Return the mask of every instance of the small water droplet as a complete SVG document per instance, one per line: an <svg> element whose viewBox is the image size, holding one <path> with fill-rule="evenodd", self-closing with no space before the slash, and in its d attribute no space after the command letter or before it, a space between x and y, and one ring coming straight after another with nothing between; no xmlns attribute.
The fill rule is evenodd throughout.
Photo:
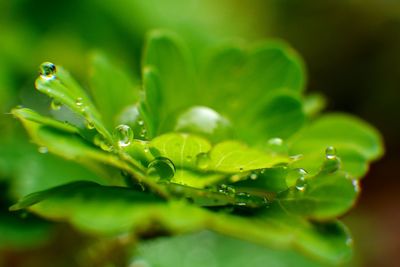
<svg viewBox="0 0 400 267"><path fill-rule="evenodd" d="M133 137L133 132L131 128L127 125L121 124L116 127L113 133L113 137L114 139L117 143L119 147L124 147L129 146L134 136Z"/></svg>
<svg viewBox="0 0 400 267"><path fill-rule="evenodd" d="M49 148L42 146L38 148L39 153L44 154L48 153L48 149Z"/></svg>
<svg viewBox="0 0 400 267"><path fill-rule="evenodd" d="M196 164L199 169L204 170L208 168L210 164L210 160L211 161L208 154L206 153L201 153L196 156Z"/></svg>
<svg viewBox="0 0 400 267"><path fill-rule="evenodd" d="M86 120L85 121L85 125L87 129L91 130L95 128L94 123L92 121Z"/></svg>
<svg viewBox="0 0 400 267"><path fill-rule="evenodd" d="M302 192L305 191L307 184L306 178L303 176L302 176L298 178L295 185L296 189Z"/></svg>
<svg viewBox="0 0 400 267"><path fill-rule="evenodd" d="M336 156L336 148L332 146L328 146L325 151L326 158L328 159L335 158Z"/></svg>
<svg viewBox="0 0 400 267"><path fill-rule="evenodd" d="M226 195L233 196L235 195L236 191L234 187L224 184L221 184L218 189L218 192Z"/></svg>
<svg viewBox="0 0 400 267"><path fill-rule="evenodd" d="M51 102L50 106L52 110L60 110L62 105L59 101L53 99Z"/></svg>
<svg viewBox="0 0 400 267"><path fill-rule="evenodd" d="M305 179L306 174L307 176L307 171L301 168L297 168L289 171L286 176L286 183L288 187L297 186L297 181L300 179Z"/></svg>
<svg viewBox="0 0 400 267"><path fill-rule="evenodd" d="M157 178L162 181L170 181L173 177L176 171L175 166L171 160L165 157L157 157L149 163L147 172L148 176Z"/></svg>
<svg viewBox="0 0 400 267"><path fill-rule="evenodd" d="M268 140L268 144L270 145L277 146L282 146L283 144L283 140L280 138L272 138Z"/></svg>
<svg viewBox="0 0 400 267"><path fill-rule="evenodd" d="M267 151L273 154L286 155L288 154L288 148L287 146L281 138L274 137L276 138L272 138L267 141Z"/></svg>
<svg viewBox="0 0 400 267"><path fill-rule="evenodd" d="M140 119L139 121L138 119L138 125L143 126L144 125L144 121Z"/></svg>
<svg viewBox="0 0 400 267"><path fill-rule="evenodd" d="M78 97L75 101L75 104L78 106L82 106L83 105L83 101L82 97Z"/></svg>
<svg viewBox="0 0 400 267"><path fill-rule="evenodd" d="M360 192L360 187L359 180L353 179L352 182L353 186L355 190L355 192Z"/></svg>
<svg viewBox="0 0 400 267"><path fill-rule="evenodd" d="M246 206L248 201L249 201L250 196L251 195L245 192L240 192L235 195L236 204L235 202L235 204L239 206Z"/></svg>
<svg viewBox="0 0 400 267"><path fill-rule="evenodd" d="M294 155L290 156L290 159L293 163L293 161L297 161L303 158L303 154L296 154L298 155Z"/></svg>
<svg viewBox="0 0 400 267"><path fill-rule="evenodd" d="M113 146L107 143L103 137L99 134L97 134L94 138L94 144L98 146L103 150L109 152L113 150Z"/></svg>
<svg viewBox="0 0 400 267"><path fill-rule="evenodd" d="M255 180L259 177L258 176L257 174L253 172L253 173L250 174L250 178L251 180Z"/></svg>
<svg viewBox="0 0 400 267"><path fill-rule="evenodd" d="M239 172L243 172L244 170L243 166L242 168L241 166L239 169Z"/></svg>
<svg viewBox="0 0 400 267"><path fill-rule="evenodd" d="M330 146L326 148L325 153L325 160L323 164L322 169L321 171L325 173L331 173L335 172L340 169L341 165L341 163L340 158L337 157L336 150L333 146Z"/></svg>
<svg viewBox="0 0 400 267"><path fill-rule="evenodd" d="M45 62L40 65L40 77L46 80L50 80L56 78L56 67L53 63L49 62Z"/></svg>

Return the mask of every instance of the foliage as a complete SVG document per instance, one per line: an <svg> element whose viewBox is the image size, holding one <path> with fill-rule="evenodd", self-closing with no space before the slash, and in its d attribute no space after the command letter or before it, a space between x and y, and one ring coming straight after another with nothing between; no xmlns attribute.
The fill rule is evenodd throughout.
<svg viewBox="0 0 400 267"><path fill-rule="evenodd" d="M278 261L290 267L297 258L297 266L339 265L351 258L352 245L351 237L346 228L338 219L354 205L359 193L359 181L366 172L369 162L380 157L384 151L379 133L369 125L349 115L333 113L317 115L323 106L323 98L303 95L306 79L304 64L295 51L282 41L268 41L253 47L244 47L231 44L214 49L205 63L198 67L193 61L190 51L179 37L169 32L155 31L148 35L142 61L142 78L134 77L99 53L93 54L88 77L89 91L84 90L65 69L48 62L43 63L35 85L36 89L50 98L53 117L43 116L31 109L19 107L12 110L12 114L21 121L32 139L44 153L49 152L86 167L85 175L70 176L68 184L55 173L51 184L45 185L39 191L33 190L13 206L11 210L25 209L51 221L68 222L82 232L98 236L117 236L128 233L136 240L161 233L170 235L183 234L172 238L140 242L137 246L134 261L143 260L153 263L158 260L155 249L181 247L156 266L179 266L182 249L190 246L189 252L200 256L191 258L195 267L213 259L222 266L234 266L232 262L255 261L254 266L262 266L263 261ZM232 252L245 250L250 253L232 253L226 261L228 249ZM206 242L219 249L204 248ZM214 258L207 258L211 252Z"/></svg>

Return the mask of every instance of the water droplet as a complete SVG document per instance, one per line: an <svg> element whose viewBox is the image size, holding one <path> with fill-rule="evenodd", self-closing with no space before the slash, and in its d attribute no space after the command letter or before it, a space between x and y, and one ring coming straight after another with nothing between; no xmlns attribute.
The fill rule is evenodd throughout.
<svg viewBox="0 0 400 267"><path fill-rule="evenodd" d="M114 139L117 143L119 147L125 147L129 145L130 145L131 142L134 136L133 137L133 132L131 128L127 125L121 124L116 127L113 133L113 137Z"/></svg>
<svg viewBox="0 0 400 267"><path fill-rule="evenodd" d="M290 156L290 159L292 162L297 161L303 158L303 154L296 154L298 155L294 155Z"/></svg>
<svg viewBox="0 0 400 267"><path fill-rule="evenodd" d="M241 166L239 169L239 172L243 172L244 170L243 166L242 168Z"/></svg>
<svg viewBox="0 0 400 267"><path fill-rule="evenodd" d="M109 152L113 150L113 146L107 143L103 137L99 134L97 134L94 138L94 144L98 146L103 150Z"/></svg>
<svg viewBox="0 0 400 267"><path fill-rule="evenodd" d="M210 164L210 160L211 161L208 154L206 153L201 153L196 156L196 164L199 169L204 170L208 168Z"/></svg>
<svg viewBox="0 0 400 267"><path fill-rule="evenodd" d="M138 125L143 126L144 125L144 121L140 119L139 121L138 119Z"/></svg>
<svg viewBox="0 0 400 267"><path fill-rule="evenodd" d="M82 97L78 97L75 102L76 105L78 106L82 106L83 105L83 101Z"/></svg>
<svg viewBox="0 0 400 267"><path fill-rule="evenodd" d="M240 192L235 195L236 204L235 202L235 204L239 206L246 206L248 201L249 201L250 195L250 194L244 192Z"/></svg>
<svg viewBox="0 0 400 267"><path fill-rule="evenodd" d="M332 146L328 146L325 151L326 158L328 159L335 158L336 156L336 148Z"/></svg>
<svg viewBox="0 0 400 267"><path fill-rule="evenodd" d="M288 148L287 146L281 138L280 138L274 137L276 138L272 138L267 141L267 150L269 153L283 155L287 155L288 153Z"/></svg>
<svg viewBox="0 0 400 267"><path fill-rule="evenodd" d="M50 106L52 110L60 110L62 105L59 101L53 99L51 102Z"/></svg>
<svg viewBox="0 0 400 267"><path fill-rule="evenodd" d="M322 169L321 171L325 173L331 173L335 172L340 169L341 165L341 163L340 158L337 157L336 150L333 146L330 146L326 148L325 153L325 160L323 164Z"/></svg>
<svg viewBox="0 0 400 267"><path fill-rule="evenodd" d="M176 170L174 165L172 161L169 159L165 157L157 157L149 163L148 168L147 174L151 177L155 177L162 181L170 181L173 177L175 173Z"/></svg>
<svg viewBox="0 0 400 267"><path fill-rule="evenodd" d="M289 171L286 176L286 183L288 187L292 187L297 185L297 181L300 179L304 179L308 172L301 168L297 168Z"/></svg>
<svg viewBox="0 0 400 267"><path fill-rule="evenodd" d="M56 78L56 67L53 63L49 62L45 62L40 65L40 77L44 79L49 80Z"/></svg>
<svg viewBox="0 0 400 267"><path fill-rule="evenodd" d="M196 106L184 111L178 118L175 127L176 132L177 131L198 134L206 137L213 141L219 141L231 136L233 130L231 124L228 119L223 116L214 110L210 108L203 106Z"/></svg>
<svg viewBox="0 0 400 267"><path fill-rule="evenodd" d="M272 138L268 140L268 144L270 145L277 146L282 146L283 144L283 140L280 138Z"/></svg>
<svg viewBox="0 0 400 267"><path fill-rule="evenodd" d="M234 187L224 184L221 184L218 189L218 192L226 195L233 196L235 195L236 191L234 188Z"/></svg>
<svg viewBox="0 0 400 267"><path fill-rule="evenodd" d="M94 123L92 121L86 120L85 121L85 125L87 129L91 130L95 128Z"/></svg>
<svg viewBox="0 0 400 267"><path fill-rule="evenodd" d="M254 172L250 174L250 179L252 180L256 180L258 177L257 173L254 173Z"/></svg>
<svg viewBox="0 0 400 267"><path fill-rule="evenodd" d="M353 186L355 190L355 192L360 192L360 187L359 180L353 179L352 182Z"/></svg>
<svg viewBox="0 0 400 267"><path fill-rule="evenodd" d="M44 154L48 153L48 149L49 148L42 146L38 148L39 153Z"/></svg>
<svg viewBox="0 0 400 267"><path fill-rule="evenodd" d="M303 192L304 191L305 191L307 184L306 178L303 176L302 176L298 178L295 185L296 189Z"/></svg>

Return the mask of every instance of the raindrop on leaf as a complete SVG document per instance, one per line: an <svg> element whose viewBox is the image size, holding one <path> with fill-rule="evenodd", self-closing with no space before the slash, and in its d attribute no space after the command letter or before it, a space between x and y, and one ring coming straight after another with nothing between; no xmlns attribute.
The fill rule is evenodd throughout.
<svg viewBox="0 0 400 267"><path fill-rule="evenodd" d="M171 160L165 157L157 157L149 163L147 172L148 176L157 178L161 181L170 181L173 177L176 171L175 166Z"/></svg>
<svg viewBox="0 0 400 267"><path fill-rule="evenodd" d="M129 146L134 136L133 137L133 132L131 128L127 125L122 124L120 125L119 125L114 129L113 136L114 139L117 143L119 147L124 147Z"/></svg>
<svg viewBox="0 0 400 267"><path fill-rule="evenodd" d="M45 62L40 65L40 77L46 80L50 80L56 78L56 68L55 64L54 64L50 62Z"/></svg>

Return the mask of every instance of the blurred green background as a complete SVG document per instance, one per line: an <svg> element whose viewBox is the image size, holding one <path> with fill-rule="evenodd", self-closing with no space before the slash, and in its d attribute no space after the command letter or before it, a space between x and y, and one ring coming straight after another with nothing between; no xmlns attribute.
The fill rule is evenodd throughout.
<svg viewBox="0 0 400 267"><path fill-rule="evenodd" d="M62 65L84 84L87 73L88 53L94 50L103 50L115 61L138 75L143 41L148 30L156 28L166 28L177 32L183 36L200 60L205 54L208 47L231 40L251 42L268 38L280 38L286 40L304 57L308 71L308 92L317 91L327 96L329 110L345 111L359 116L376 126L384 135L387 152L382 160L374 164L362 185L363 192L356 208L344 218L354 234L356 254L353 265L366 266L396 266L396 262L400 262L400 223L398 167L400 163L400 125L399 121L400 79L400 0L305 0L301 1L279 0L218 1L174 0L141 0L66 1L0 0L0 110L2 114L0 118L0 207L0 219L3 223L0 230L0 266L44 266L61 257L72 259L64 266L74 266L74 256L79 249L75 241L82 237L72 235L67 226L61 231L55 231L56 237L46 236L48 226L36 218L29 218L30 225L38 225L32 229L23 224L20 229L20 242L4 244L10 230L5 226L16 223L24 224L15 218L7 217L4 212L13 201L36 187L28 177L32 175L43 175L44 166L61 167L63 163L48 155L39 155L36 148L28 144L25 134L7 112L16 105L21 104L47 113L49 101L34 91L33 86L39 64L44 61L49 61ZM36 237L35 245L26 244L27 236ZM49 184L54 171L47 174ZM51 255L43 256L44 251L51 251ZM37 154L36 159L31 161L30 156ZM61 245L56 240L64 240Z"/></svg>

